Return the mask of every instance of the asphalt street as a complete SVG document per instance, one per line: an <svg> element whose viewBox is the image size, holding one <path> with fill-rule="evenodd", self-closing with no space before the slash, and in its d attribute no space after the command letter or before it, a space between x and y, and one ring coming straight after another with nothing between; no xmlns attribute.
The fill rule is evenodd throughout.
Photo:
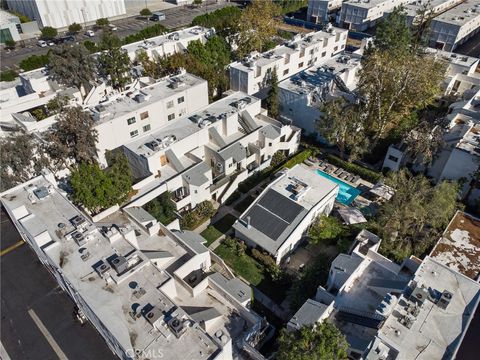
<svg viewBox="0 0 480 360"><path fill-rule="evenodd" d="M73 318L74 304L70 299L60 288L53 277L39 261L27 244L22 244L12 249L12 245L19 244L20 237L9 218L2 209L1 216L1 246L2 254L0 258L1 284L1 342L9 356L13 360L27 360L68 358L70 360L112 360L117 359L94 328L88 323L82 326Z"/></svg>
<svg viewBox="0 0 480 360"><path fill-rule="evenodd" d="M167 28L172 30L188 26L195 17L228 6L236 6L236 3L219 2L221 3L208 4L200 7L182 6L163 10L166 16L165 20L158 22ZM1 60L1 70L12 69L19 69L19 64L21 60L32 55L40 55L45 54L52 48L60 45L55 45L51 47L40 48L37 44L37 39L32 39L18 44L15 50L10 51L2 49L0 54ZM155 23L143 17L136 16L111 22L119 29L114 33L121 38L137 32L146 27ZM94 37L89 37L84 34L86 29L83 29L76 37L77 42L81 42L88 40L98 42L100 37L100 31L96 32ZM89 29L95 30L94 27L86 27Z"/></svg>

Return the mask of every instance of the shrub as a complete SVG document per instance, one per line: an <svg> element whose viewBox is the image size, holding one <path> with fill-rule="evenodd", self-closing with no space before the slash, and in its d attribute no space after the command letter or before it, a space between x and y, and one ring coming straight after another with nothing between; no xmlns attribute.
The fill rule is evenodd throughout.
<svg viewBox="0 0 480 360"><path fill-rule="evenodd" d="M40 121L48 117L44 108L42 107L40 107L30 111L33 116L39 121Z"/></svg>
<svg viewBox="0 0 480 360"><path fill-rule="evenodd" d="M15 80L15 79L18 75L19 74L12 70L8 70L0 72L0 81L7 81L7 82Z"/></svg>
<svg viewBox="0 0 480 360"><path fill-rule="evenodd" d="M71 23L73 24L69 25L68 29L70 33L74 33L75 34L81 31L82 30L82 26L80 24L76 23Z"/></svg>
<svg viewBox="0 0 480 360"><path fill-rule="evenodd" d="M31 19L27 16L18 12L9 10L10 13L18 17L21 23L26 23L31 22Z"/></svg>
<svg viewBox="0 0 480 360"><path fill-rule="evenodd" d="M202 223L215 214L215 210L211 202L206 200L197 205L193 210L189 211L182 215L180 222L182 229L191 230L195 229L197 227Z"/></svg>
<svg viewBox="0 0 480 360"><path fill-rule="evenodd" d="M238 190L235 190L226 200L224 203L226 205L230 205L238 199L240 198L241 194Z"/></svg>
<svg viewBox="0 0 480 360"><path fill-rule="evenodd" d="M281 276L281 271L280 267L276 264L276 262L274 258L268 254L258 250L259 249L253 249L252 252L252 256L258 261L262 264L263 264L270 276L273 280L278 280Z"/></svg>
<svg viewBox="0 0 480 360"><path fill-rule="evenodd" d="M377 183L382 177L382 173L367 168L363 166L345 161L334 155L328 153L327 158L328 162L334 165L342 168L363 178L364 179L373 183Z"/></svg>
<svg viewBox="0 0 480 360"><path fill-rule="evenodd" d="M5 45L7 49L14 49L16 45L16 42L15 41L10 39L5 41Z"/></svg>
<svg viewBox="0 0 480 360"><path fill-rule="evenodd" d="M19 65L22 70L27 71L28 71L40 68L46 66L49 62L49 58L48 54L44 55L32 55L29 57L22 60Z"/></svg>
<svg viewBox="0 0 480 360"><path fill-rule="evenodd" d="M138 32L125 37L123 40L124 44L128 44L143 40L152 37L164 34L168 31L165 27L160 24L156 24L145 28Z"/></svg>
<svg viewBox="0 0 480 360"><path fill-rule="evenodd" d="M145 8L141 10L139 14L142 16L146 17L152 15L152 13L150 9L146 8Z"/></svg>
<svg viewBox="0 0 480 360"><path fill-rule="evenodd" d="M98 51L98 47L96 43L92 41L88 40L87 40L83 42L84 47L92 54Z"/></svg>
<svg viewBox="0 0 480 360"><path fill-rule="evenodd" d="M175 218L175 207L171 199L171 194L167 191L162 194L158 197L152 200L143 206L147 212L148 212L159 221L163 224L167 225L172 222Z"/></svg>
<svg viewBox="0 0 480 360"><path fill-rule="evenodd" d="M312 150L310 149L306 149L296 154L283 165L283 168L291 168L298 164L302 163L312 155Z"/></svg>
<svg viewBox="0 0 480 360"><path fill-rule="evenodd" d="M109 20L106 18L100 18L96 20L96 24L98 27L102 27L107 26L110 24Z"/></svg>
<svg viewBox="0 0 480 360"><path fill-rule="evenodd" d="M54 38L58 35L58 31L55 28L47 26L41 29L41 38L47 40L53 39Z"/></svg>

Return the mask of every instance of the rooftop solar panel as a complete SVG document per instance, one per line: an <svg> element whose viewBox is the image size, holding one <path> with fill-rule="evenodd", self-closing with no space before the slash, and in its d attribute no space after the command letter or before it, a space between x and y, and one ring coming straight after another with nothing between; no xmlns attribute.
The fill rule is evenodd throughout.
<svg viewBox="0 0 480 360"><path fill-rule="evenodd" d="M271 212L280 217L290 224L303 209L304 208L276 191L270 189L260 200L258 203L260 205Z"/></svg>
<svg viewBox="0 0 480 360"><path fill-rule="evenodd" d="M250 218L250 224L255 228L273 240L277 240L277 239L288 226L289 224L266 210L258 205L254 205L249 211L246 215L244 219L249 216Z"/></svg>

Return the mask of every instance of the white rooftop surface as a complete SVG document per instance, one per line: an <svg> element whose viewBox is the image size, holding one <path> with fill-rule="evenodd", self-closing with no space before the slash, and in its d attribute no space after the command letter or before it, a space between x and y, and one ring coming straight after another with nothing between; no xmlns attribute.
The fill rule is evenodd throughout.
<svg viewBox="0 0 480 360"><path fill-rule="evenodd" d="M360 56L353 54L338 54L331 58L326 60L320 64L309 68L284 80L279 83L279 87L297 93L303 93L312 91L320 86L328 83L333 80L334 75L339 75L348 70L354 70L355 68L360 66Z"/></svg>
<svg viewBox="0 0 480 360"><path fill-rule="evenodd" d="M432 22L438 21L456 25L461 26L478 17L480 17L480 3L476 0L466 0L466 1L450 9L434 18Z"/></svg>
<svg viewBox="0 0 480 360"><path fill-rule="evenodd" d="M80 213L59 192L55 191L43 200L36 199L36 203L31 203L28 195L34 188L50 184L43 178L38 178L31 182L31 187L17 189L1 198L10 209L25 207L22 215L29 213L21 223L34 237L40 234L46 243L43 247L44 252L61 268L63 275L73 286L104 325L126 350L131 348L161 352L168 359L206 359L218 349L218 345L194 323L180 338L176 338L166 325L161 331L154 330L151 324L142 315L134 321L129 313L135 303L139 304L138 311L148 304L167 311L176 305L158 288L170 278L164 270L181 257L187 256L186 251L172 239L164 236L149 236L139 229L135 230L141 251L137 250L122 236L112 242L90 223L88 232L93 237L80 247L72 239L68 240L61 235L74 229L69 220ZM118 275L111 269L113 281L108 284L98 275L93 266L103 259L110 257L115 254L124 256L134 263L125 273ZM169 255L159 268L153 265L142 251L146 250L164 252ZM145 294L137 298L132 287L134 283L138 284L136 288L146 290ZM179 316L187 317L182 307L174 311ZM80 256L88 252L90 256L84 261ZM65 224L65 228L58 227L59 222Z"/></svg>
<svg viewBox="0 0 480 360"><path fill-rule="evenodd" d="M442 237L438 242L430 254L431 258L468 277L477 280L480 273L480 219L474 217L466 213L458 211L452 219L445 231Z"/></svg>
<svg viewBox="0 0 480 360"><path fill-rule="evenodd" d="M101 123L132 112L138 109L144 108L147 104L156 102L170 97L175 94L183 91L188 88L202 83L206 81L189 73L186 73L174 76L169 76L151 85L146 86L137 91L128 90L106 102L104 102L91 108L91 110L100 112L101 116L97 123ZM140 102L135 99L135 95L142 94L146 96L146 100L144 102ZM181 83L177 88L173 88L171 84L175 79Z"/></svg>
<svg viewBox="0 0 480 360"><path fill-rule="evenodd" d="M296 36L287 44L278 45L273 49L263 53L252 53L251 55L256 62L256 65L262 67L272 63L283 57L285 54L299 52L301 47L305 48L311 46L315 43L323 43L324 39L335 38L337 34L324 31L316 31L318 32L313 32ZM254 67L253 69L241 61L233 63L229 66L245 71L254 71ZM338 28L334 28L336 33L348 32L346 30ZM297 43L299 48L295 49L290 46Z"/></svg>
<svg viewBox="0 0 480 360"><path fill-rule="evenodd" d="M168 44L174 44L179 41L186 40L192 38L198 37L200 35L205 34L210 30L200 26L196 26L173 32L178 34L178 39L169 38L173 33L166 34L150 38L126 45L121 47L130 53L139 50L145 50L149 48L153 48Z"/></svg>
<svg viewBox="0 0 480 360"><path fill-rule="evenodd" d="M469 320L473 316L479 300L480 290L480 284L434 261L430 257L426 257L417 271L414 279L417 283L417 287L423 287L430 292L435 289L441 293L446 290L453 294L452 298L445 310L427 298L419 308L419 312L409 329L399 322L400 318L407 314L406 308L411 301L402 296L391 314L380 329L377 336L388 345L395 348L399 353L396 360L408 360L415 359L419 360L442 359L452 358L454 350L460 345L462 333L466 331Z"/></svg>
<svg viewBox="0 0 480 360"><path fill-rule="evenodd" d="M286 197L291 199L292 197L291 187L293 177L308 185L308 190L306 190L305 194L295 201L299 205L308 210L309 210L317 204L335 189L338 185L327 179L318 175L315 171L306 165L302 164L299 164L290 169L287 173L272 185L271 189L276 191Z"/></svg>
<svg viewBox="0 0 480 360"><path fill-rule="evenodd" d="M348 4L350 6L354 6L356 7L369 9L385 3L386 4L390 3L392 1L390 0L367 0L369 1L361 0L346 0L342 5Z"/></svg>
<svg viewBox="0 0 480 360"><path fill-rule="evenodd" d="M18 17L2 9L0 9L0 23L1 25L11 23L13 19L18 19Z"/></svg>
<svg viewBox="0 0 480 360"><path fill-rule="evenodd" d="M445 3L449 2L453 2L452 6L459 3L460 2L464 0L418 0L410 4L404 5L405 11L406 12L408 16L417 16L419 11L424 9L426 5L428 10L432 9L434 13L438 11L437 8L438 7Z"/></svg>
<svg viewBox="0 0 480 360"><path fill-rule="evenodd" d="M232 114L237 112L240 110L231 105L232 103L246 98L250 98L252 102L261 101L258 99L241 92L236 92L232 94L208 105L201 110L184 116L175 120L170 124L135 140L125 146L132 151L140 155L151 156L156 152L145 145L147 143L153 140L165 138L167 136L174 135L177 142L190 136L202 130L195 122L189 119L196 114L205 118L212 116L218 117L224 114ZM233 140L237 139L237 136L233 136ZM165 150L169 147L161 149Z"/></svg>

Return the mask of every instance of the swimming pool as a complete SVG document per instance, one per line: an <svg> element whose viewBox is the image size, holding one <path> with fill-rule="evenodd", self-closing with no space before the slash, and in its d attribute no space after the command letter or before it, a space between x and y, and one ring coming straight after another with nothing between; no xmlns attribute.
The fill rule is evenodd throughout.
<svg viewBox="0 0 480 360"><path fill-rule="evenodd" d="M361 192L360 190L324 172L320 170L316 170L317 174L329 180L330 180L339 185L339 192L336 198L337 201L344 205L350 205L352 202Z"/></svg>

